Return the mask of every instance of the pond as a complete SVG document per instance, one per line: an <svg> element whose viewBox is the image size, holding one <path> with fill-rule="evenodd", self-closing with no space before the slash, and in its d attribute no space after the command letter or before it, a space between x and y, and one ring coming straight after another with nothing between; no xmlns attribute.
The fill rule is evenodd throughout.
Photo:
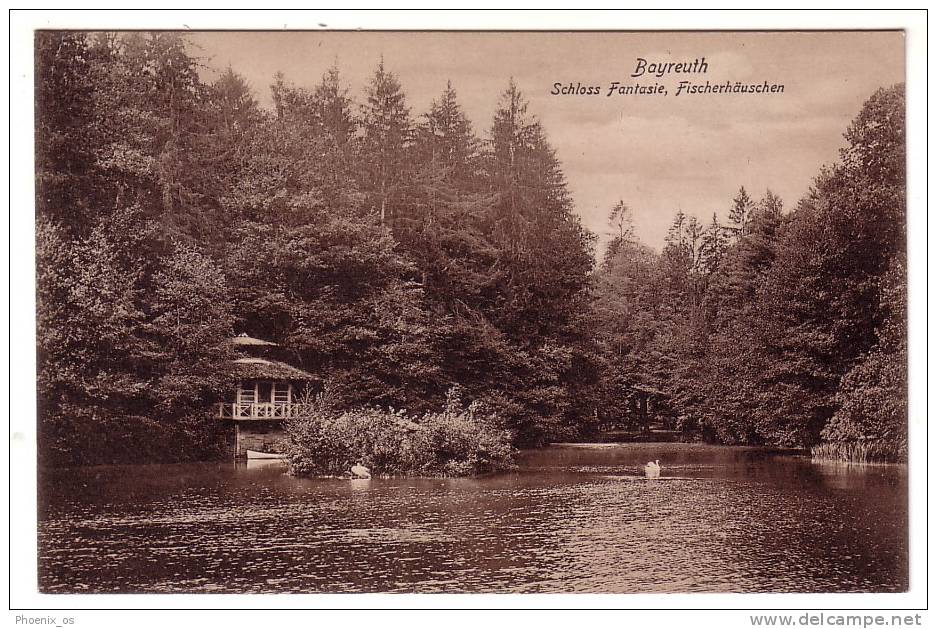
<svg viewBox="0 0 937 629"><path fill-rule="evenodd" d="M646 444L561 445L520 453L518 471L473 479L299 479L286 476L281 462L250 465L229 463L123 466L44 471L40 476L39 585L43 592L493 592L554 592L640 593L659 592L894 592L908 589L907 476L906 466L853 466L814 462L805 457L748 448L652 443ZM645 479L639 466L651 459L660 459L661 478Z"/></svg>

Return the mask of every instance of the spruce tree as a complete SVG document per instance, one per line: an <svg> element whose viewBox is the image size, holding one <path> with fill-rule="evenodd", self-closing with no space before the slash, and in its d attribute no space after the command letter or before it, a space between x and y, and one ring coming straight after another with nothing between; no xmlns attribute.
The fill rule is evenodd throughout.
<svg viewBox="0 0 937 629"><path fill-rule="evenodd" d="M363 190L368 194L369 204L379 215L381 224L392 228L395 219L401 208L398 201L408 182L410 162L408 158L412 139L413 127L403 91L396 75L386 70L382 57L366 89L366 101L361 110L362 137L359 154L363 168L362 178Z"/></svg>

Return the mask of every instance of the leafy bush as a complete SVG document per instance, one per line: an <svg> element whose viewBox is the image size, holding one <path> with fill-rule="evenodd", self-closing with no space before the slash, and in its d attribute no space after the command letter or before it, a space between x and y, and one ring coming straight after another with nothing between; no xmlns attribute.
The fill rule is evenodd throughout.
<svg viewBox="0 0 937 629"><path fill-rule="evenodd" d="M330 387L318 395L306 398L302 415L290 419L286 425L288 440L287 452L291 475L343 475L359 461L377 475L466 476L512 468L513 464L510 432L502 428L497 416L483 404L477 402L464 406L455 390L450 391L444 411L411 418L404 410L365 408L342 410L336 407Z"/></svg>

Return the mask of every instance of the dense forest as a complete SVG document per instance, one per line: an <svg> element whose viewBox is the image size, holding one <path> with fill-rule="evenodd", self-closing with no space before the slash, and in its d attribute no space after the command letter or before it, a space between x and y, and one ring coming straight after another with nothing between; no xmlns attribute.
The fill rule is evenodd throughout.
<svg viewBox="0 0 937 629"><path fill-rule="evenodd" d="M231 69L206 84L183 37L173 33L106 34L41 32L36 34L36 256L40 463L54 465L206 458L222 455L222 427L209 410L235 387L228 337L241 332L282 344L293 363L321 376L339 406L407 409L414 414L438 412L454 391L491 409L518 447L588 437L607 424L643 429L654 422L715 442L813 447L818 455L868 460L902 460L906 455L904 91L899 85L873 94L849 128L841 160L818 173L812 190L789 212L770 190L757 200L742 188L727 204L729 220L704 223L678 212L661 253L636 240L625 201L609 209L615 237L597 263L594 236L580 224L555 150L517 85L507 80L492 121L479 134L461 109L454 85L445 85L426 113L413 113L397 76L379 60L357 103L334 67L310 90L272 76L270 110L260 106L245 81Z"/></svg>

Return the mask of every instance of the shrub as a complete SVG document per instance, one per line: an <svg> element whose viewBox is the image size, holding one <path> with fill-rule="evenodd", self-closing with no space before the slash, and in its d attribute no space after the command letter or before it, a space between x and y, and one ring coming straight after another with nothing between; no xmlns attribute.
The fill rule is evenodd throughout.
<svg viewBox="0 0 937 629"><path fill-rule="evenodd" d="M510 432L504 429L496 414L479 402L464 406L455 391L450 392L445 409L438 413L428 413L413 419L404 410L365 408L342 410L336 408L328 387L324 392L305 401L303 412L286 423L288 441L287 451L290 473L294 475L342 475L358 462L370 468L374 475L469 476L511 468L513 464Z"/></svg>

